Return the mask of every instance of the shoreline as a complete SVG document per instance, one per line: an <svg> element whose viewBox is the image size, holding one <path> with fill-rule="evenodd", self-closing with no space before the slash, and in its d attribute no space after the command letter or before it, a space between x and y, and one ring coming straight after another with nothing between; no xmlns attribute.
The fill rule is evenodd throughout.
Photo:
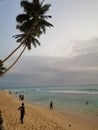
<svg viewBox="0 0 98 130"><path fill-rule="evenodd" d="M10 130L8 129L15 130L71 130L96 130L98 129L98 125L97 122L98 118L89 119L85 117L82 117L82 115L77 113L70 113L70 111L62 112L56 109L57 110L49 110L49 108L41 106L36 105L32 103L32 104L26 101L24 101L26 110L26 114L24 118L24 124L22 125L20 124L19 117L19 111L16 109L21 105L21 101L19 101L19 99L12 94L9 95L9 93L5 91L0 91L0 110L2 111L2 115L4 122L3 124L4 130Z"/></svg>

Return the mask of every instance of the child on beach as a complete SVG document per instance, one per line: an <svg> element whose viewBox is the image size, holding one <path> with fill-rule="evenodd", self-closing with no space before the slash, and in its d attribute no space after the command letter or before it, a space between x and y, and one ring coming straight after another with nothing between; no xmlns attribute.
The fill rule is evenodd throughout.
<svg viewBox="0 0 98 130"><path fill-rule="evenodd" d="M22 105L17 109L20 110L20 121L23 125L23 119L25 114L25 110L24 103L22 103Z"/></svg>

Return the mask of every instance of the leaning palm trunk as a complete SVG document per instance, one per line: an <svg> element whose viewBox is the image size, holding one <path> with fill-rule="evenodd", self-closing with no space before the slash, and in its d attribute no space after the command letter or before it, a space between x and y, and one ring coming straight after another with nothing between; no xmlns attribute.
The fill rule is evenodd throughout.
<svg viewBox="0 0 98 130"><path fill-rule="evenodd" d="M22 43L14 50L1 62L3 63L7 60L20 48L25 42L31 33L32 31L33 26L32 25L28 32Z"/></svg>
<svg viewBox="0 0 98 130"><path fill-rule="evenodd" d="M6 69L3 73L4 74L12 68L20 58L25 50L26 48L26 46L25 46L17 58L13 63L13 64Z"/></svg>
<svg viewBox="0 0 98 130"><path fill-rule="evenodd" d="M9 54L2 62L3 63L9 59L22 45L22 42L18 47Z"/></svg>
<svg viewBox="0 0 98 130"><path fill-rule="evenodd" d="M28 32L26 36L19 46L9 54L10 55L6 57L2 62L2 64L10 58L22 45L26 43L25 42L31 33L32 31L33 26L32 25ZM0 76L2 76L14 66L17 62L25 50L27 46L25 45L24 49L23 50L18 57L12 64L11 66L4 70L6 71L2 72L2 74L0 74Z"/></svg>

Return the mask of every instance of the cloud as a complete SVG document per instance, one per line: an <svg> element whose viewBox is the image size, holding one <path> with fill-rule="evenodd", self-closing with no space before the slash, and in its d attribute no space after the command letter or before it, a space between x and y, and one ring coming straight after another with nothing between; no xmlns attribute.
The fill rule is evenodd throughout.
<svg viewBox="0 0 98 130"><path fill-rule="evenodd" d="M90 54L96 54L97 53L98 55L98 49L97 51L98 45L98 38L94 38L87 40L83 41L85 40L79 41L80 40L76 41L78 40L74 41L73 40L74 46L73 45L73 50L77 55Z"/></svg>
<svg viewBox="0 0 98 130"><path fill-rule="evenodd" d="M74 53L77 54L70 57L61 57L37 56L26 56L22 57L22 58L12 70L8 72L5 76L0 78L0 86L33 86L60 85L70 85L93 84L98 84L98 47L97 42L98 44L98 40L97 38L93 39L84 41L74 41L75 43L72 49L74 55Z"/></svg>

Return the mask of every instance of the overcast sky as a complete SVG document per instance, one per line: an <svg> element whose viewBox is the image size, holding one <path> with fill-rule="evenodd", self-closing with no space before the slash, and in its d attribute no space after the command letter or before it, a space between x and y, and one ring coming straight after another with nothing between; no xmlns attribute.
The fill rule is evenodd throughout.
<svg viewBox="0 0 98 130"><path fill-rule="evenodd" d="M98 0L45 0L45 3L50 3L51 5L50 10L47 14L52 15L52 19L48 20L55 26L52 28L47 28L46 34L41 36L39 40L41 42L41 46L36 48L32 47L31 51L26 50L26 51L19 61L7 74L0 78L0 87L7 86L34 86L65 85L75 85L94 84L98 84ZM14 38L11 37L18 33L16 29L16 22L15 17L20 13L22 13L22 9L20 6L20 0L4 0L0 2L0 59L5 58L17 45ZM6 64L7 66L14 60L16 56L19 52L11 58Z"/></svg>

